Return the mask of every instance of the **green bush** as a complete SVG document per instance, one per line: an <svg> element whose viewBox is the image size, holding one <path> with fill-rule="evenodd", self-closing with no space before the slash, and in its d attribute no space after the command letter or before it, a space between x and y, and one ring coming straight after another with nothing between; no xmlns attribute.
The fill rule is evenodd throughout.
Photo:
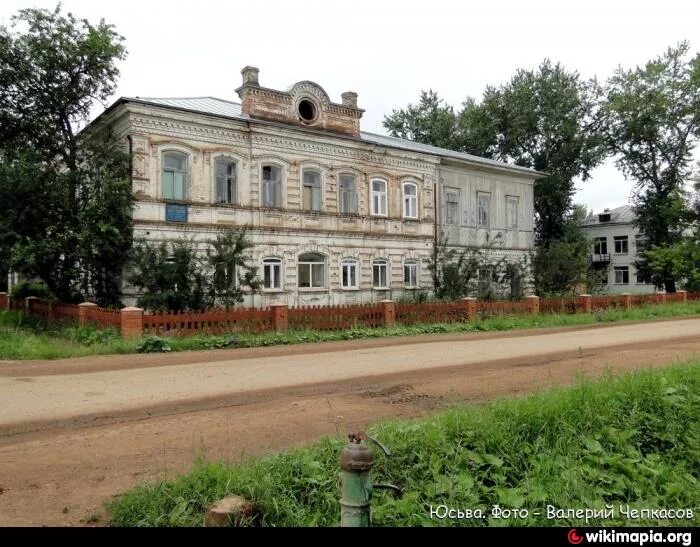
<svg viewBox="0 0 700 547"><path fill-rule="evenodd" d="M10 297L15 300L22 300L28 297L32 296L43 299L50 299L51 294L48 288L44 283L38 282L23 282L13 286L10 293Z"/></svg>
<svg viewBox="0 0 700 547"><path fill-rule="evenodd" d="M145 337L136 348L139 353L151 353L168 352L172 351L170 344L165 339L157 337Z"/></svg>

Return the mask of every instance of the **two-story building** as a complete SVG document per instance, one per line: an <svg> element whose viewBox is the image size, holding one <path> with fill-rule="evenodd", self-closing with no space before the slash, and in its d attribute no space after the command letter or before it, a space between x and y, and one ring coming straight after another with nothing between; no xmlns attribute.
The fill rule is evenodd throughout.
<svg viewBox="0 0 700 547"><path fill-rule="evenodd" d="M532 170L466 154L360 131L363 110L358 107L356 92L343 93L341 102L336 104L318 84L304 80L283 91L261 87L256 67L243 68L243 83L237 90L241 103L209 97L187 98L120 98L92 123L107 124L128 140L133 163L132 180L137 202L133 213L135 236L156 242L188 237L204 250L220 228L247 226L254 262L258 265L263 286L262 293L247 295L246 305L263 306L278 303L293 305L362 303L403 296L420 289L433 289L428 264L436 240L447 234L451 246L491 248L493 256L520 260L533 246L533 182L540 174Z"/></svg>
<svg viewBox="0 0 700 547"><path fill-rule="evenodd" d="M601 213L588 216L582 224L585 233L592 242L590 257L591 267L606 272L604 288L608 293L632 293L643 294L655 292L654 286L645 282L638 276L634 265L639 253L644 250L645 238L634 225L635 217L632 206L627 205L612 209L606 209Z"/></svg>

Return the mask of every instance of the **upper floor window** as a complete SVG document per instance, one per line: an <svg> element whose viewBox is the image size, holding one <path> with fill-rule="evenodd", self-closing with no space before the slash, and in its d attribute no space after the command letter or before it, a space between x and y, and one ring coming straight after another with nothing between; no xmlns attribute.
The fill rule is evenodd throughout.
<svg viewBox="0 0 700 547"><path fill-rule="evenodd" d="M599 237L594 239L594 254L608 254L607 243L607 237Z"/></svg>
<svg viewBox="0 0 700 547"><path fill-rule="evenodd" d="M452 225L459 225L459 213L460 189L448 188L445 191L445 223Z"/></svg>
<svg viewBox="0 0 700 547"><path fill-rule="evenodd" d="M418 266L417 262L413 261L406 261L404 264L404 285L409 288L418 287Z"/></svg>
<svg viewBox="0 0 700 547"><path fill-rule="evenodd" d="M304 169L302 178L303 192L303 209L308 210L319 211L321 208L321 176L320 172L314 170Z"/></svg>
<svg viewBox="0 0 700 547"><path fill-rule="evenodd" d="M405 218L418 219L418 206L417 185L413 183L403 183L403 213Z"/></svg>
<svg viewBox="0 0 700 547"><path fill-rule="evenodd" d="M388 264L386 260L382 259L377 259L373 261L373 288L384 288L388 287L387 281L388 279Z"/></svg>
<svg viewBox="0 0 700 547"><path fill-rule="evenodd" d="M354 214L358 212L357 207L357 185L355 176L348 174L341 174L339 177L339 213L350 213Z"/></svg>
<svg viewBox="0 0 700 547"><path fill-rule="evenodd" d="M628 236L614 236L614 245L616 254L628 254Z"/></svg>
<svg viewBox="0 0 700 547"><path fill-rule="evenodd" d="M263 207L274 207L278 208L282 207L282 176L281 169L274 165L264 165L262 168L262 196L261 203Z"/></svg>
<svg viewBox="0 0 700 547"><path fill-rule="evenodd" d="M165 152L163 155L163 196L166 199L181 200L186 200L187 180L187 155L177 152Z"/></svg>
<svg viewBox="0 0 700 547"><path fill-rule="evenodd" d="M234 203L237 199L236 163L232 160L225 158L217 158L215 163L216 203Z"/></svg>
<svg viewBox="0 0 700 547"><path fill-rule="evenodd" d="M511 230L517 230L518 226L518 218L519 198L516 196L506 196L506 229Z"/></svg>
<svg viewBox="0 0 700 547"><path fill-rule="evenodd" d="M479 192L477 196L478 206L478 228L490 228L490 208L491 194Z"/></svg>
<svg viewBox="0 0 700 547"><path fill-rule="evenodd" d="M268 290L281 289L282 287L282 260L278 258L267 258L263 260L263 287Z"/></svg>
<svg viewBox="0 0 700 547"><path fill-rule="evenodd" d="M387 216L387 185L386 181L379 179L374 179L371 181L372 191L372 215L381 216Z"/></svg>
<svg viewBox="0 0 700 547"><path fill-rule="evenodd" d="M298 260L298 286L301 288L321 288L325 287L325 259L323 255L316 253L307 253L300 256Z"/></svg>
<svg viewBox="0 0 700 547"><path fill-rule="evenodd" d="M352 259L343 259L341 262L341 271L342 275L341 284L342 288L347 289L354 289L358 288L358 264L356 260Z"/></svg>
<svg viewBox="0 0 700 547"><path fill-rule="evenodd" d="M640 253L646 250L648 246L648 239L645 235L641 234L639 234L635 236L635 240L636 252Z"/></svg>

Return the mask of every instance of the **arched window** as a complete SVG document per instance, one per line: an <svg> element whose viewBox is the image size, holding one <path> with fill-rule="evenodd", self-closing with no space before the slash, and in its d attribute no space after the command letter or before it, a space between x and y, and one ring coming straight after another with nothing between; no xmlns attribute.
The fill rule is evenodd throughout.
<svg viewBox="0 0 700 547"><path fill-rule="evenodd" d="M317 253L307 253L300 256L298 260L298 286L301 288L321 288L325 287L325 257Z"/></svg>
<svg viewBox="0 0 700 547"><path fill-rule="evenodd" d="M351 174L341 174L339 177L339 212L355 214L358 212L357 207L357 190L356 177Z"/></svg>
<svg viewBox="0 0 700 547"><path fill-rule="evenodd" d="M226 203L230 204L237 202L237 181L236 162L228 158L222 157L215 158L215 177L216 203Z"/></svg>
<svg viewBox="0 0 700 547"><path fill-rule="evenodd" d="M321 173L312 169L304 169L302 179L302 201L304 210L318 211L321 210Z"/></svg>
<svg viewBox="0 0 700 547"><path fill-rule="evenodd" d="M418 198L417 185L409 182L403 184L403 214L404 218L418 219Z"/></svg>
<svg viewBox="0 0 700 547"><path fill-rule="evenodd" d="M358 264L357 260L351 259L343 259L341 262L341 286L345 289L354 289L358 288L358 281L359 277L358 272Z"/></svg>
<svg viewBox="0 0 700 547"><path fill-rule="evenodd" d="M282 288L282 260L278 258L265 258L263 261L263 285L264 289L273 290Z"/></svg>
<svg viewBox="0 0 700 547"><path fill-rule="evenodd" d="M163 181L163 198L175 200L185 200L187 196L187 157L184 153L170 151L163 154L163 167L162 171Z"/></svg>
<svg viewBox="0 0 700 547"><path fill-rule="evenodd" d="M282 208L282 173L281 168L275 165L271 165L267 164L262 166L262 178L261 205L264 207L269 207Z"/></svg>
<svg viewBox="0 0 700 547"><path fill-rule="evenodd" d="M416 261L406 261L404 264L404 283L405 287L410 288L414 288L419 286L418 281L418 265Z"/></svg>
<svg viewBox="0 0 700 547"><path fill-rule="evenodd" d="M387 216L387 185L386 181L379 179L373 179L371 182L372 210L372 215L379 216Z"/></svg>
<svg viewBox="0 0 700 547"><path fill-rule="evenodd" d="M388 288L388 264L387 260L383 259L375 259L372 266L373 268L373 288Z"/></svg>

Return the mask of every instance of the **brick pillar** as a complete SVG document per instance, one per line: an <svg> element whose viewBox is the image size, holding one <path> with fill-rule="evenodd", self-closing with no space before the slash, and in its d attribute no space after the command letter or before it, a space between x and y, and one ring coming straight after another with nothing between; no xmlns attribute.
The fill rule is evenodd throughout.
<svg viewBox="0 0 700 547"><path fill-rule="evenodd" d="M54 317L53 316L53 302L49 301L47 303L47 321L49 322L53 321Z"/></svg>
<svg viewBox="0 0 700 547"><path fill-rule="evenodd" d="M4 292L0 292L0 310L8 310L9 308L9 297L8 293Z"/></svg>
<svg viewBox="0 0 700 547"><path fill-rule="evenodd" d="M33 311L33 305L34 301L39 300L39 298L34 296L30 296L25 298L25 313L30 316L32 315Z"/></svg>
<svg viewBox="0 0 700 547"><path fill-rule="evenodd" d="M392 326L395 324L396 315L395 310L395 302L391 300L382 300L379 302L382 306L383 310L383 326L387 327Z"/></svg>
<svg viewBox="0 0 700 547"><path fill-rule="evenodd" d="M582 310L582 313L592 313L592 296L589 294L581 294L578 298L580 306Z"/></svg>
<svg viewBox="0 0 700 547"><path fill-rule="evenodd" d="M632 302L631 297L633 296L629 293L623 293L619 296L621 296L623 300L624 308L629 311L632 307Z"/></svg>
<svg viewBox="0 0 700 547"><path fill-rule="evenodd" d="M288 306L285 304L275 304L271 306L272 314L272 324L273 328L276 332L280 332L288 330Z"/></svg>
<svg viewBox="0 0 700 547"><path fill-rule="evenodd" d="M662 304L666 304L667 302L667 297L666 293L660 293L660 303Z"/></svg>
<svg viewBox="0 0 700 547"><path fill-rule="evenodd" d="M677 293L680 297L680 301L683 303L687 303L687 291L685 290L678 290ZM0 310L1 308L1 303L2 293L0 293Z"/></svg>
<svg viewBox="0 0 700 547"><path fill-rule="evenodd" d="M476 308L477 298L473 297L466 297L461 299L465 309L467 320L473 320L476 316Z"/></svg>
<svg viewBox="0 0 700 547"><path fill-rule="evenodd" d="M97 304L89 302L84 302L78 305L78 316L79 326L84 326L88 324L89 314L90 309L97 308Z"/></svg>
<svg viewBox="0 0 700 547"><path fill-rule="evenodd" d="M127 307L120 310L120 329L122 338L127 339L140 337L143 332L143 309L135 307Z"/></svg>
<svg viewBox="0 0 700 547"><path fill-rule="evenodd" d="M539 314L539 297L535 295L525 297L526 302L528 302L529 314Z"/></svg>

